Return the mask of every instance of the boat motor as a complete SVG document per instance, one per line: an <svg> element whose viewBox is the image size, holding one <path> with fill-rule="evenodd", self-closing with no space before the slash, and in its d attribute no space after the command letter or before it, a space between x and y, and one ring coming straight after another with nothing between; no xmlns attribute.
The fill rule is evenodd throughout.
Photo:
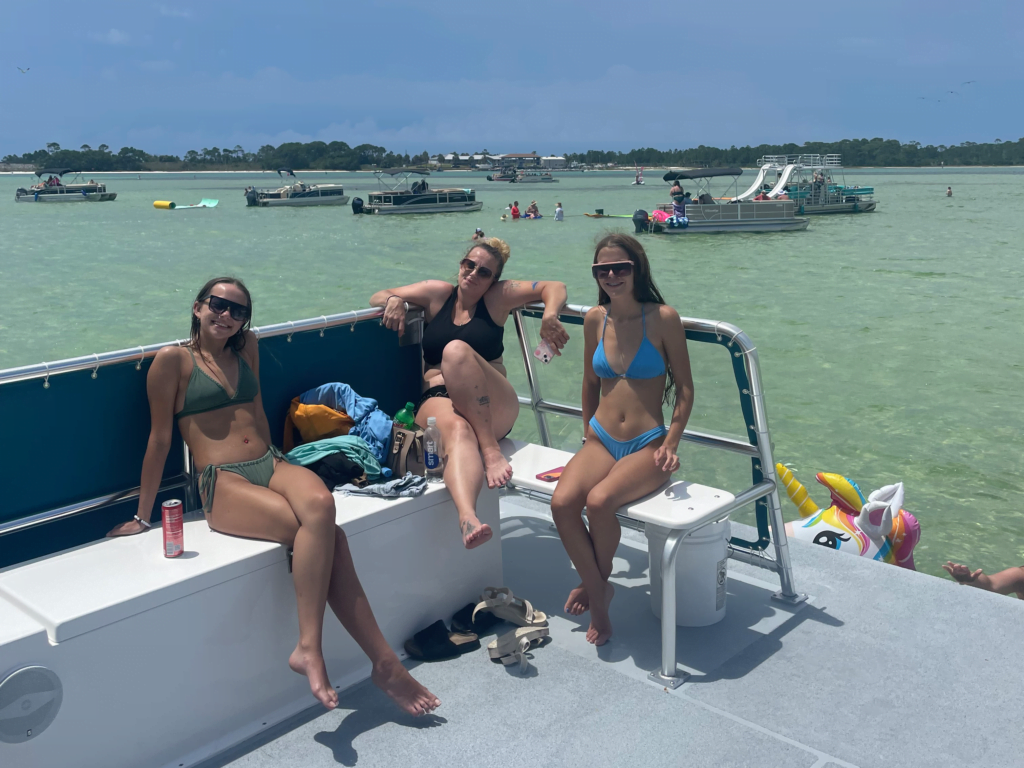
<svg viewBox="0 0 1024 768"><path fill-rule="evenodd" d="M250 186L245 190L245 195L247 202L247 206L251 207L257 205L257 192L255 188Z"/></svg>
<svg viewBox="0 0 1024 768"><path fill-rule="evenodd" d="M351 201L352 210L354 214L361 214L364 212L363 208L364 204L362 199L358 197L354 197Z"/></svg>
<svg viewBox="0 0 1024 768"><path fill-rule="evenodd" d="M644 233L649 231L650 225L650 218L648 213L645 210L639 209L633 213L632 219L636 233Z"/></svg>

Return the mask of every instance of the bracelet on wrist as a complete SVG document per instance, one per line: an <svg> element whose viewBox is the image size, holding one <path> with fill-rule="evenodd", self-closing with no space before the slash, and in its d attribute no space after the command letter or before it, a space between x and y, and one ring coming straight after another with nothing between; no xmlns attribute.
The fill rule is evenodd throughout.
<svg viewBox="0 0 1024 768"><path fill-rule="evenodd" d="M141 524L145 529L150 529L154 526L148 521L144 520L137 515L135 515L134 520Z"/></svg>

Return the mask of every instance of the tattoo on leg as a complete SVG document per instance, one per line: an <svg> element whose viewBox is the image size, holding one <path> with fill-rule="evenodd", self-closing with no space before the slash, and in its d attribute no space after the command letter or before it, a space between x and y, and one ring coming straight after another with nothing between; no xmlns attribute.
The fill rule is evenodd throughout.
<svg viewBox="0 0 1024 768"><path fill-rule="evenodd" d="M489 397L485 395L477 398L477 401L480 406L489 406Z"/></svg>

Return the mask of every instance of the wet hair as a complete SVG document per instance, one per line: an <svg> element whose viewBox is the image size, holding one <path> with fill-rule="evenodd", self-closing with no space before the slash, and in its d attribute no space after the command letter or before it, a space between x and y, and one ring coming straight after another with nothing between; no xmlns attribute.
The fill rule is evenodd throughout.
<svg viewBox="0 0 1024 768"><path fill-rule="evenodd" d="M250 329L252 318L252 301L250 293L246 286L240 279L229 276L224 276L211 279L201 288L196 297L195 303L201 302L210 296L213 288L219 284L226 284L235 285L245 294L250 311L249 316L243 323L239 330L229 338L226 344L237 352L243 349L245 345L245 332ZM193 309L191 318L190 339L189 346L201 353L200 336L200 320Z"/></svg>
<svg viewBox="0 0 1024 768"><path fill-rule="evenodd" d="M510 246L504 241L496 237L478 239L467 251L464 258L468 256L475 249L480 248L484 250L498 262L498 266L494 273L494 282L500 280L504 265L510 259Z"/></svg>
<svg viewBox="0 0 1024 768"><path fill-rule="evenodd" d="M600 239L595 246L593 263L597 265L600 252L605 248L619 248L627 254L628 259L633 265L633 294L635 299L642 304L651 303L662 305L667 304L653 279L648 258L642 244L635 238L625 233L611 233ZM663 397L663 403L674 402L673 392L675 385L673 373L670 367L666 364L666 386ZM610 297L598 283L598 305L610 304Z"/></svg>

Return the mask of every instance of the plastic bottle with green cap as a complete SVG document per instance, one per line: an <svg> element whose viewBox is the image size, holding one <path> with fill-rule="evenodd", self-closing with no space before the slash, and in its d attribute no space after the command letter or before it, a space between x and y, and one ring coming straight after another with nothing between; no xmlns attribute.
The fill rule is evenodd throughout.
<svg viewBox="0 0 1024 768"><path fill-rule="evenodd" d="M415 405L411 402L407 402L404 408L397 412L393 420L401 426L408 429L414 428L415 421L414 418Z"/></svg>

